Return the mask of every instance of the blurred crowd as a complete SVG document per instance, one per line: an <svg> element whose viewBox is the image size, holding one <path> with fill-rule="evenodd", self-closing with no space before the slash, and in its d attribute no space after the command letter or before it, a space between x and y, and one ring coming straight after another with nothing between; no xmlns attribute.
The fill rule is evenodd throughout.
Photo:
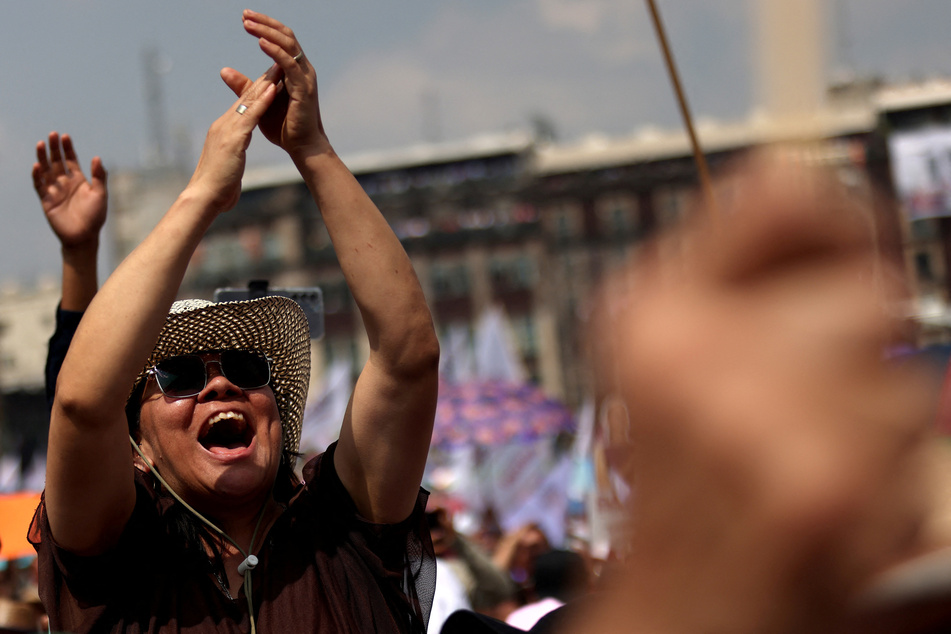
<svg viewBox="0 0 951 634"><path fill-rule="evenodd" d="M24 558L20 559L0 561L0 601L0 633L15 632L47 632L47 622L42 604L38 595L36 558Z"/></svg>
<svg viewBox="0 0 951 634"><path fill-rule="evenodd" d="M574 540L576 545L568 549L552 547L543 529L535 523L525 524L512 531L504 532L494 523L492 513L486 513L477 531L467 535L454 529L451 502L437 495L432 498L427 510L437 561L437 588L429 625L429 632L436 632L455 610L471 610L526 630L551 611L590 592L606 563L595 559L583 542Z"/></svg>

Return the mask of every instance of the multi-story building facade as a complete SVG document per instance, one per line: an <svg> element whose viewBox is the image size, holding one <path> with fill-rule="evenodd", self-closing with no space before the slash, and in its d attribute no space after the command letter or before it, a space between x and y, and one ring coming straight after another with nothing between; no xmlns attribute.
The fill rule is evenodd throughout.
<svg viewBox="0 0 951 634"><path fill-rule="evenodd" d="M484 310L501 306L509 319L517 352L530 379L575 407L589 393L581 337L588 297L603 273L630 255L644 238L681 216L695 188L696 173L685 134L654 132L627 138L588 140L575 144L540 142L528 134L514 133L349 157L346 162L400 237L420 276L440 332L470 333ZM239 206L217 219L193 257L181 296L211 297L216 287L245 285L251 279L267 279L272 286L320 286L326 313L324 340L315 343L315 382L330 362L343 356L359 367L366 353L359 317L340 272L317 208L292 165L278 168L248 170ZM818 160L833 160L879 186L891 187L891 165L887 140L896 130L912 130L929 125L951 125L951 84L940 83L899 90L872 86L860 94L847 91L827 114L812 123L811 134L829 139ZM923 342L946 341L949 325L944 309L948 302L951 221L945 216L911 221L907 215L884 216L882 230L933 312ZM0 378L3 392L42 398L42 365L59 289L48 287L41 302L28 293L7 293L0 303ZM117 262L144 237L187 181L187 175L171 169L115 175L111 183L111 237ZM782 136L766 122L754 119L737 125L699 128L700 141L714 169L752 146ZM7 419L15 418L9 407L19 397L7 396Z"/></svg>
<svg viewBox="0 0 951 634"><path fill-rule="evenodd" d="M2 390L0 403L0 456L24 453L25 458L36 447L45 445L48 427L47 422L48 416L44 385L44 370L46 361L47 343L55 327L55 310L60 298L60 287L53 279L47 279L30 288L8 287L0 291L0 386ZM0 470L0 489L10 476Z"/></svg>
<svg viewBox="0 0 951 634"><path fill-rule="evenodd" d="M512 134L474 140L466 144L430 146L351 158L348 165L400 237L419 274L440 332L469 331L485 310L500 306L508 317L517 351L530 379L574 407L590 392L581 336L588 297L605 271L627 258L642 239L681 216L695 187L695 169L683 134L654 135L573 146L536 143L530 135ZM315 204L295 171L260 170L249 172L238 207L216 220L191 263L184 294L210 297L216 287L241 285L252 279L267 279L272 286L319 285L324 293L326 339L315 346L315 372L339 355L348 355L359 368L365 351L358 312L349 294ZM707 156L714 168L758 141L763 133L753 125L705 130ZM874 124L850 114L826 122L838 142L827 155L861 154Z"/></svg>

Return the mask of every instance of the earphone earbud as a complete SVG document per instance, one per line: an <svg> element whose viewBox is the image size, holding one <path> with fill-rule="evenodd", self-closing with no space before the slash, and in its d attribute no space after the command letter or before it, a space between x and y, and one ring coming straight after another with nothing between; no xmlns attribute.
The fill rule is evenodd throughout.
<svg viewBox="0 0 951 634"><path fill-rule="evenodd" d="M254 554L249 555L239 564L237 569L239 574L243 575L249 570L253 570L258 563L258 559Z"/></svg>

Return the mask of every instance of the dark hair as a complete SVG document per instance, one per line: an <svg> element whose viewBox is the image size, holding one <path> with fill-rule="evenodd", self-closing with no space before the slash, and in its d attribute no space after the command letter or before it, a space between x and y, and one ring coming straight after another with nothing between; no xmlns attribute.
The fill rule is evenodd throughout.
<svg viewBox="0 0 951 634"><path fill-rule="evenodd" d="M583 557L576 552L565 550L551 550L539 555L535 561L535 592L540 598L553 597L565 603L569 602L584 593L588 586L589 574L587 565Z"/></svg>
<svg viewBox="0 0 951 634"><path fill-rule="evenodd" d="M147 377L135 384L127 400L125 407L125 411L130 435L136 442L140 441L139 429L141 404L147 382Z"/></svg>

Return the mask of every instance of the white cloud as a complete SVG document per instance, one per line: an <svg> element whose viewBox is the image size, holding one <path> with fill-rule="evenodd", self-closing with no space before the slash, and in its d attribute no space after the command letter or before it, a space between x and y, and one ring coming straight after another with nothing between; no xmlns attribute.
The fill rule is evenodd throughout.
<svg viewBox="0 0 951 634"><path fill-rule="evenodd" d="M593 16L572 19L572 11L584 11L587 4L567 0L503 3L490 9L450 2L429 15L417 38L400 42L396 47L363 52L361 56L346 63L333 83L321 86L323 108L330 132L340 129L346 144L360 150L421 140L426 129L439 128L445 138L456 138L485 131L527 126L529 117L538 112L550 117L570 137L630 118L623 130L634 129L641 106L653 103L653 95L638 101L635 86L644 84L641 65L646 61L648 74L660 67L655 41L639 12L623 2L602 0ZM584 21L597 32L592 36L581 31L560 29L559 24ZM435 125L427 127L422 117L432 116L433 102L438 112Z"/></svg>
<svg viewBox="0 0 951 634"><path fill-rule="evenodd" d="M345 134L346 144L352 148L369 149L392 146L418 140L420 127L417 123L423 93L435 83L427 69L410 58L386 52L366 57L349 64L339 79L328 86L321 85L321 109L331 140L339 138L334 131L341 130Z"/></svg>
<svg viewBox="0 0 951 634"><path fill-rule="evenodd" d="M594 35L601 29L608 13L610 3L602 0L536 0L537 11L547 26L557 29L572 30L589 35Z"/></svg>
<svg viewBox="0 0 951 634"><path fill-rule="evenodd" d="M649 54L653 51L654 42L643 3L615 0L535 0L535 5L540 24L549 30L564 35L565 31L584 37L584 47L598 58L615 63L633 60L637 56Z"/></svg>

